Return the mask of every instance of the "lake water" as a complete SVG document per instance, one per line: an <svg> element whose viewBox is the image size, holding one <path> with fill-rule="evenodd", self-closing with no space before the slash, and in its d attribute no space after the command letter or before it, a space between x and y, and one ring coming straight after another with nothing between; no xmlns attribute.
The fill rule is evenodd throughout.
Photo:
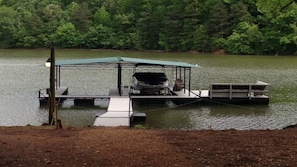
<svg viewBox="0 0 297 167"><path fill-rule="evenodd" d="M204 68L192 69L192 89L208 89L209 83L220 82L227 82L250 83L260 80L271 84L271 100L269 106L253 105L240 106L236 105L219 105L203 106L197 105L181 106L177 106L170 103L164 106L153 106L135 107L136 111L147 113L147 126L153 128L176 129L236 129L240 130L251 129L280 129L289 125L297 123L297 115L296 111L297 105L297 78L296 74L297 64L297 57L281 56L247 56L207 55L180 53L125 52L119 51L75 50L56 50L56 60L103 57L110 56L121 56L186 62L202 66ZM49 87L49 69L40 66L50 55L50 50L44 49L38 50L0 50L0 89L1 93L0 100L0 126L13 126L40 125L48 121L48 109L39 106L38 95L39 89L44 89ZM70 94L107 94L110 87L116 87L116 83L117 73L116 69L110 68L99 69L97 68L62 68L61 76L61 85L68 86ZM62 124L66 126L85 126L92 125L96 114L105 112L109 101L96 101L96 106L92 108L88 107L73 107L73 101L66 101L58 111L58 117L62 120ZM132 69L124 69L123 76L123 84L128 84L131 80ZM171 70L167 71L167 75L172 74Z"/></svg>

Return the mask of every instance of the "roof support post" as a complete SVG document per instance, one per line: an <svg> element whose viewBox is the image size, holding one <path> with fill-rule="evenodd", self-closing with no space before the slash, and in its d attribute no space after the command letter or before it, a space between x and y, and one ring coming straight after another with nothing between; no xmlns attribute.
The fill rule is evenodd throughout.
<svg viewBox="0 0 297 167"><path fill-rule="evenodd" d="M191 68L189 68L189 84L188 82L189 86L188 84L189 88L189 95L190 97L191 87Z"/></svg>
<svg viewBox="0 0 297 167"><path fill-rule="evenodd" d="M179 68L175 67L175 79L174 77L175 80L178 79L177 77L178 73L177 75L178 71L177 73L178 69Z"/></svg>
<svg viewBox="0 0 297 167"><path fill-rule="evenodd" d="M61 85L60 81L61 73L61 66L60 65L56 68L58 68L57 71L58 74L56 80L58 81L56 81L58 86L57 87L57 88L61 86L60 83Z"/></svg>
<svg viewBox="0 0 297 167"><path fill-rule="evenodd" d="M185 67L183 68L184 72L184 84L183 82L184 86L184 94L186 90L186 68ZM180 66L180 68L181 68L181 67Z"/></svg>
<svg viewBox="0 0 297 167"><path fill-rule="evenodd" d="M118 83L117 88L118 86L118 92L121 97L122 94L121 87L121 83L122 77L121 79L122 73L121 75L122 71L122 68L120 63L118 63Z"/></svg>
<svg viewBox="0 0 297 167"><path fill-rule="evenodd" d="M58 88L58 79L59 81L58 74L58 66L55 66L55 76L56 74L55 79L56 80L55 83L56 88Z"/></svg>
<svg viewBox="0 0 297 167"><path fill-rule="evenodd" d="M182 69L180 65L179 70L179 77L178 75L179 78L177 79L182 79L182 75L180 74L182 74L181 69Z"/></svg>

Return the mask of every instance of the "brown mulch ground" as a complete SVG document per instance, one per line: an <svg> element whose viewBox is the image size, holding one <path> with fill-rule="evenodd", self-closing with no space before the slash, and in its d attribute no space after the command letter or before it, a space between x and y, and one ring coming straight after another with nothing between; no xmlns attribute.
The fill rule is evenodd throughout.
<svg viewBox="0 0 297 167"><path fill-rule="evenodd" d="M222 131L206 130L196 131L141 129L129 128L105 128L99 127L54 129L47 127L0 127L0 166L89 166L133 166L137 167L146 166L158 166L171 167L178 166L182 167L189 166L282 166L297 166L297 128L281 130L260 130L242 131L230 130Z"/></svg>

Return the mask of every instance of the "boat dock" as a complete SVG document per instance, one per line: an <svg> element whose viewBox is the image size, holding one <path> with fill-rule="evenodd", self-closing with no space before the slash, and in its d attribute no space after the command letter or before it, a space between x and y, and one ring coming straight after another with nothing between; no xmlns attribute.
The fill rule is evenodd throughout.
<svg viewBox="0 0 297 167"><path fill-rule="evenodd" d="M130 126L135 121L142 121L146 119L145 113L137 113L133 111L133 105L139 101L147 103L150 103L150 101L157 102L171 101L177 105L183 104L198 103L204 104L209 103L229 103L260 104L269 104L269 91L267 88L269 84L259 81L255 83L241 84L243 83L214 83L209 85L209 89L205 90L191 90L191 68L196 68L200 66L187 63L133 58L121 57L108 57L106 58L102 58L75 60L68 60L57 62L55 63L56 73L56 85L55 98L57 102L61 103L68 99L73 99L75 106L94 106L95 99L100 99L109 100L108 108L106 112L95 117L94 126ZM117 84L117 88L111 88L108 95L70 95L68 92L68 87L60 86L60 68L65 67L82 66L80 67L97 66L101 64L110 64L118 69ZM143 66L159 66L164 70L166 66L172 68L175 82L171 85L164 71L160 73L144 72L136 72L136 67ZM135 80L130 85L124 86L122 84L122 66L129 67L133 67L134 74L140 74L138 75L133 75ZM39 90L39 97L40 105L48 104L50 92L48 88L45 92Z"/></svg>

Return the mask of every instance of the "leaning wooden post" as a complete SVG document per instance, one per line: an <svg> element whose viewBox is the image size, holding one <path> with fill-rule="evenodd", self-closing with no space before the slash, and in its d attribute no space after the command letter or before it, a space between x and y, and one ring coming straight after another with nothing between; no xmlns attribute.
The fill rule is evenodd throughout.
<svg viewBox="0 0 297 167"><path fill-rule="evenodd" d="M49 123L50 125L55 124L57 118L56 117L56 116L53 115L56 114L56 107L55 90L55 50L52 46L51 51L51 56L50 60L51 58L50 75L50 102L49 119L50 122ZM55 119L55 120L52 119L55 117Z"/></svg>

